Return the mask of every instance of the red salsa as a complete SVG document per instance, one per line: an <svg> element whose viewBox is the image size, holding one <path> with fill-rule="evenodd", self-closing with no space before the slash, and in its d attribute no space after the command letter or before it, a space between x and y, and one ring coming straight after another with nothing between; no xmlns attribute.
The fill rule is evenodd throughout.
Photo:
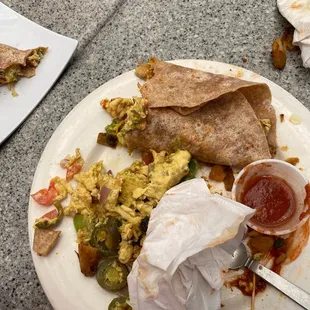
<svg viewBox="0 0 310 310"><path fill-rule="evenodd" d="M296 203L294 193L288 184L281 178L274 176L256 176L249 180L246 184L240 198L240 202L256 210L255 214L250 220L255 224L272 227L286 223L291 218L294 213Z"/></svg>

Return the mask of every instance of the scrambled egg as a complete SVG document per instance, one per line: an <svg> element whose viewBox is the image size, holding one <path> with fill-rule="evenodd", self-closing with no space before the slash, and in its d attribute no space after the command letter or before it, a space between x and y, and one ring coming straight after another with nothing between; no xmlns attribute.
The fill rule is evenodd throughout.
<svg viewBox="0 0 310 310"><path fill-rule="evenodd" d="M103 206L105 210L113 212L116 208L117 202L118 204L119 195L121 191L123 182L122 178L118 176L115 179L112 175L108 174L104 174L106 175L103 175L100 181L100 188L106 187L109 191L109 193L106 199L103 203Z"/></svg>
<svg viewBox="0 0 310 310"><path fill-rule="evenodd" d="M59 201L61 201L67 198L68 193L72 195L73 191L72 187L70 183L64 179L58 178L60 177L56 177L53 179L55 183L55 187L58 193L54 200Z"/></svg>
<svg viewBox="0 0 310 310"><path fill-rule="evenodd" d="M105 172L101 161L89 167L87 171L78 173L73 177L77 184L75 190L70 190L72 195L69 205L65 210L65 215L80 214L87 216L88 226L78 231L78 241L84 243L88 243L91 237L91 230L98 225L106 223L108 217L116 217L120 222L119 232L121 237L121 241L119 245L119 260L123 263L127 263L137 256L141 247L139 244L145 235L140 226L141 222L144 218L149 216L152 210L157 204L166 191L173 186L179 183L189 170L188 165L191 157L188 151L179 150L171 155L164 152L157 153L152 151L154 160L151 164L147 165L140 161L136 161L129 167L120 172L115 176Z"/></svg>
<svg viewBox="0 0 310 310"><path fill-rule="evenodd" d="M87 189L82 183L78 183L75 190L72 195L71 198L70 202L69 207L65 209L65 215L69 215L71 213L79 213L84 215L88 215L92 212L91 208L92 202L92 198L90 193Z"/></svg>
<svg viewBox="0 0 310 310"><path fill-rule="evenodd" d="M114 134L116 134L118 141L125 146L125 142L124 138L127 132L137 129L143 130L146 126L147 108L147 100L143 98L137 97L133 97L132 99L126 98L116 98L111 100L107 99L102 100L101 103L102 107L107 110L110 115L115 119L122 120L125 116L126 118L125 120L119 123L113 123L106 127L107 132L111 130L111 125L115 125L116 126Z"/></svg>
<svg viewBox="0 0 310 310"><path fill-rule="evenodd" d="M124 264L125 264L129 263L133 255L133 253L134 249L132 244L127 241L123 241L120 243L119 256L119 261Z"/></svg>
<svg viewBox="0 0 310 310"><path fill-rule="evenodd" d="M157 152L151 151L154 158L154 162L150 164L150 172L149 176L150 182L145 191L144 196L156 199L157 201L160 200L164 193L170 188L176 184L179 183L183 176L185 176L189 171L188 164L191 158L191 156L189 152L179 150L171 155L166 156L165 152L155 153Z"/></svg>
<svg viewBox="0 0 310 310"><path fill-rule="evenodd" d="M132 205L136 200L133 194L136 191L147 186L148 182L148 166L143 164L142 162L136 161L128 168L119 173L123 181L121 195L120 193L119 201L124 204L128 206Z"/></svg>
<svg viewBox="0 0 310 310"><path fill-rule="evenodd" d="M99 198L99 183L101 178L102 178L104 170L103 169L103 165L102 161L99 161L99 162L91 166L86 172L82 172L74 176L74 180L83 185L90 192L91 196L98 198Z"/></svg>
<svg viewBox="0 0 310 310"><path fill-rule="evenodd" d="M130 240L133 236L134 234L133 229L133 225L130 223L124 223L120 229L121 233L122 240L126 240L124 241Z"/></svg>
<svg viewBox="0 0 310 310"><path fill-rule="evenodd" d="M79 213L87 216L96 223L93 224L103 223L105 219L107 211L114 211L121 187L121 180L113 178L113 177L105 173L102 161L99 162L89 167L87 171L78 173L79 174L74 175L74 180L78 183L74 191L73 191L69 205L65 210L66 215ZM100 203L100 190L105 186L109 188L109 194L104 203Z"/></svg>
<svg viewBox="0 0 310 310"><path fill-rule="evenodd" d="M271 126L271 122L270 119L260 119L260 123L264 130L266 136L268 134L270 130L272 125Z"/></svg>

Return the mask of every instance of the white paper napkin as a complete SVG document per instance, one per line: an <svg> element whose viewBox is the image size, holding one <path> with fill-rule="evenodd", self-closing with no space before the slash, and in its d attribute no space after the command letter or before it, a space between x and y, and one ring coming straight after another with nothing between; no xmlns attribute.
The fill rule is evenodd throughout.
<svg viewBox="0 0 310 310"><path fill-rule="evenodd" d="M231 255L241 242L246 230L246 221L254 214L254 210L219 195L211 195L203 179L194 179L183 183L169 190L163 197L156 208L151 213L147 234L141 253L135 262L128 278L130 301L131 306L136 310L153 310L157 309L178 310L186 309L195 310L220 310L220 289L223 284L222 270L227 268L231 259Z"/></svg>
<svg viewBox="0 0 310 310"><path fill-rule="evenodd" d="M278 7L281 14L293 25L295 29L293 41L293 44L299 46L301 50L301 55L303 62L304 67L309 68L310 66L310 0L277 0Z"/></svg>

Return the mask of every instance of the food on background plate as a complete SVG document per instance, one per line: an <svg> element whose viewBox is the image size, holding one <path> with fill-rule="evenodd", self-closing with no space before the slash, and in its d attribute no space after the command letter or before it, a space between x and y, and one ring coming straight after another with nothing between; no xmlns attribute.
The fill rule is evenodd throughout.
<svg viewBox="0 0 310 310"><path fill-rule="evenodd" d="M20 50L10 46L0 43L0 84L7 84L12 91L12 96L18 96L14 89L14 85L21 77L25 77L32 78L35 74L36 68L40 63L47 51L48 47L39 47L32 49L24 50Z"/></svg>
<svg viewBox="0 0 310 310"><path fill-rule="evenodd" d="M274 157L276 150L276 117L274 109L271 104L271 96L269 88L266 84L250 82L222 75L218 75L179 66L151 58L150 62L140 65L136 71L139 77L150 78L142 85L138 86L143 97L105 99L101 100L101 105L113 118L112 124L106 127L107 133L116 135L119 142L130 150L136 149L145 150L153 149L158 152L164 150L170 152L179 149L187 149L194 158L203 162L229 166L243 167L255 160Z"/></svg>

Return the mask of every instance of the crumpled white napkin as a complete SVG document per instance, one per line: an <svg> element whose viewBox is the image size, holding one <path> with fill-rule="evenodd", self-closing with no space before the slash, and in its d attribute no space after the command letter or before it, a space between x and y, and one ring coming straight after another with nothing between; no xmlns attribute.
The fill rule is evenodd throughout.
<svg viewBox="0 0 310 310"><path fill-rule="evenodd" d="M310 66L310 0L277 0L278 9L283 16L293 25L295 29L293 41L293 44L299 46L301 50L301 55L303 62L304 67L309 68Z"/></svg>
<svg viewBox="0 0 310 310"><path fill-rule="evenodd" d="M254 214L254 210L219 195L211 195L203 179L194 179L183 183L167 191L156 208L152 211L150 219L146 238L140 254L135 262L128 278L130 305L136 310L153 310L157 309L178 310L186 309L195 310L220 310L220 289L223 284L222 270L227 268L231 259L231 255L241 242L246 230L246 222Z"/></svg>

